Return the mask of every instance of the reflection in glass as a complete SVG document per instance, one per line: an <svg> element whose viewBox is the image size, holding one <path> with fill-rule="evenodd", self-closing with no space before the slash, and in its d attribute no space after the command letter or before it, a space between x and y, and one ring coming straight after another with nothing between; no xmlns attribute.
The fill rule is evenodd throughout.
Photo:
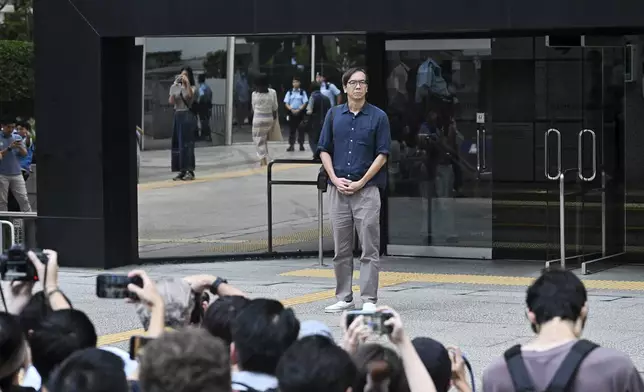
<svg viewBox="0 0 644 392"><path fill-rule="evenodd" d="M485 120L477 122L477 113L484 115L486 104L481 70L484 58L491 54L490 40L418 40L414 41L387 41L388 76L387 81L388 112L392 130L392 152L389 164L389 203L390 245L491 247L491 196L489 186L491 172L481 160L491 145L486 139L492 134L485 131Z"/></svg>

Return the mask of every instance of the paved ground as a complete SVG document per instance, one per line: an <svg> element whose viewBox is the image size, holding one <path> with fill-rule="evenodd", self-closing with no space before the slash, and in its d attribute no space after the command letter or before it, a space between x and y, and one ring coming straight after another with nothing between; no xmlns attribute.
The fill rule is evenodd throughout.
<svg viewBox="0 0 644 392"><path fill-rule="evenodd" d="M196 149L197 161L197 180L190 182L172 182L169 167L169 150L144 151L142 155L139 191L139 223L140 253L142 257L162 257L261 252L267 252L267 195L266 168L260 168L256 157L255 148L252 144L239 144L232 146L202 147ZM299 249L314 250L317 246L317 189L312 186L280 186L273 188L273 237L276 250ZM319 164L311 165L278 164L273 167L274 180L316 180ZM287 153L285 143L270 143L271 158L292 158L308 160L312 157L311 151ZM326 248L331 249L329 221L324 225L327 236Z"/></svg>
<svg viewBox="0 0 644 392"><path fill-rule="evenodd" d="M391 258L384 261L381 276L380 302L391 306L400 311L409 332L412 336L431 336L443 342L461 346L473 364L478 377L487 364L511 345L528 340L532 334L524 316L524 302L525 288L538 273L541 264L510 262ZM301 320L316 319L328 323L333 329L336 337L340 339L339 316L323 314L323 307L333 302L333 288L332 269L314 267L314 261L309 259L293 260L233 262L204 264L158 265L144 267L154 278L202 273L219 274L254 297L262 296L276 298L293 307ZM590 316L585 336L605 346L617 348L630 354L638 368L644 370L644 319L640 317L644 309L644 267L622 267L590 276L586 282L590 292ZM127 348L126 340L141 327L132 306L117 300L102 300L95 297L95 270L63 269L61 285L78 308L87 312L95 323L101 338L99 343Z"/></svg>

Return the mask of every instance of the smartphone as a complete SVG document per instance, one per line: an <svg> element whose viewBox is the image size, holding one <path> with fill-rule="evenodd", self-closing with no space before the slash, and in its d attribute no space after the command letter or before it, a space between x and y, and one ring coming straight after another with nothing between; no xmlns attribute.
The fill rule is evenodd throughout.
<svg viewBox="0 0 644 392"><path fill-rule="evenodd" d="M142 350L147 343L154 339L150 337L135 335L130 338L130 349L129 351L130 355L130 359L135 360L142 354Z"/></svg>
<svg viewBox="0 0 644 392"><path fill-rule="evenodd" d="M126 275L105 274L97 275L96 286L96 294L98 298L119 299L126 298L137 299L136 295L127 290L127 287L130 283L143 288L143 282L141 278L137 276L131 278Z"/></svg>
<svg viewBox="0 0 644 392"><path fill-rule="evenodd" d="M363 316L364 322L372 331L373 333L382 335L389 334L394 330L391 326L387 326L383 323L391 318L393 314L383 311L369 311L355 310L353 311L348 311L346 317L346 328L348 329L357 317Z"/></svg>

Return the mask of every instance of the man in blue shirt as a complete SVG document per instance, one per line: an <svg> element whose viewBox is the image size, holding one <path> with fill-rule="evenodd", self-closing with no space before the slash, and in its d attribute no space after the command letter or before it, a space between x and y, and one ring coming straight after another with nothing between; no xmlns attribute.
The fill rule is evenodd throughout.
<svg viewBox="0 0 644 392"><path fill-rule="evenodd" d="M198 112L201 128L201 139L208 141L212 141L211 136L210 120L212 109L212 102L213 94L211 88L206 83L206 75L201 73L198 77L199 87L199 92L197 100Z"/></svg>
<svg viewBox="0 0 644 392"><path fill-rule="evenodd" d="M300 129L300 125L302 121L308 100L307 94L301 87L301 82L299 76L294 76L292 82L292 88L286 95L284 99L285 106L287 110L287 116L289 127L289 147L287 151L294 151L295 137L297 131L298 140L297 140L300 146L300 151L305 151L304 145L305 133L306 129Z"/></svg>
<svg viewBox="0 0 644 392"><path fill-rule="evenodd" d="M379 189L384 189L386 185L386 171L382 170L389 154L391 141L390 128L388 117L382 110L366 102L368 83L366 72L359 68L352 68L343 75L342 81L344 90L347 95L347 103L331 108L326 116L318 145L318 151L332 186L329 187L329 203L335 248L334 266L336 278L336 294L338 302L324 309L329 313L341 312L355 307L352 289L353 265L353 243L354 223L358 233L362 248L360 275L360 286L363 310L372 311L376 310L380 254L380 212L381 202Z"/></svg>
<svg viewBox="0 0 644 392"><path fill-rule="evenodd" d="M317 72L316 78L316 82L320 84L320 89L321 93L325 96L331 101L332 105L341 104L342 102L342 98L341 91L337 88L335 84L328 82L325 76L324 76Z"/></svg>
<svg viewBox="0 0 644 392"><path fill-rule="evenodd" d="M14 130L14 135L21 137L26 147L27 155L19 158L23 178L26 183L31 173L31 168L35 146L31 133L31 127L30 123L26 121L18 122L15 132ZM20 206L12 191L8 193L8 211L21 211Z"/></svg>
<svg viewBox="0 0 644 392"><path fill-rule="evenodd" d="M27 150L22 137L14 133L15 121L8 119L2 119L0 123L2 130L0 134L0 211L7 211L8 205L8 195L10 190L18 202L21 211L26 212L31 211L24 179L22 173L20 158L27 156Z"/></svg>

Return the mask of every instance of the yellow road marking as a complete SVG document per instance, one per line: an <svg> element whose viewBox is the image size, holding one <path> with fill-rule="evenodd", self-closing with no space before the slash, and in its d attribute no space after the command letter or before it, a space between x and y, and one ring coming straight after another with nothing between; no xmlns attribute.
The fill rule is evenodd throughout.
<svg viewBox="0 0 644 392"><path fill-rule="evenodd" d="M329 299L335 297L335 290L324 290L326 291L315 292L294 297L282 300L282 304L286 307L291 307L297 305L306 304ZM97 346L103 346L118 343L129 340L132 336L146 333L143 329L136 329L127 331L100 336L97 342ZM385 278L380 280L379 287L387 287L405 282L394 279ZM353 288L354 292L359 290L359 286L355 285Z"/></svg>
<svg viewBox="0 0 644 392"><path fill-rule="evenodd" d="M177 181L167 180L144 183L138 185L138 190L141 191L168 188L192 184L204 183L218 180L236 178L246 177L258 174L262 174L266 173L266 168L260 167L243 170L224 172L201 176L198 176L195 180L189 181ZM311 165L295 164L285 164L283 165L278 165L272 168L273 173L286 171L298 168L303 168Z"/></svg>
<svg viewBox="0 0 644 392"><path fill-rule="evenodd" d="M462 284L485 285L517 286L528 287L535 279L530 277L475 275L445 274L413 273L391 272L380 272L380 278L388 281L407 282L440 283ZM627 281L605 280L582 279L586 288L593 289L644 291L644 281ZM284 276L314 278L333 278L335 273L331 270L313 269L305 269L280 274ZM354 271L354 278L359 279L359 271Z"/></svg>

